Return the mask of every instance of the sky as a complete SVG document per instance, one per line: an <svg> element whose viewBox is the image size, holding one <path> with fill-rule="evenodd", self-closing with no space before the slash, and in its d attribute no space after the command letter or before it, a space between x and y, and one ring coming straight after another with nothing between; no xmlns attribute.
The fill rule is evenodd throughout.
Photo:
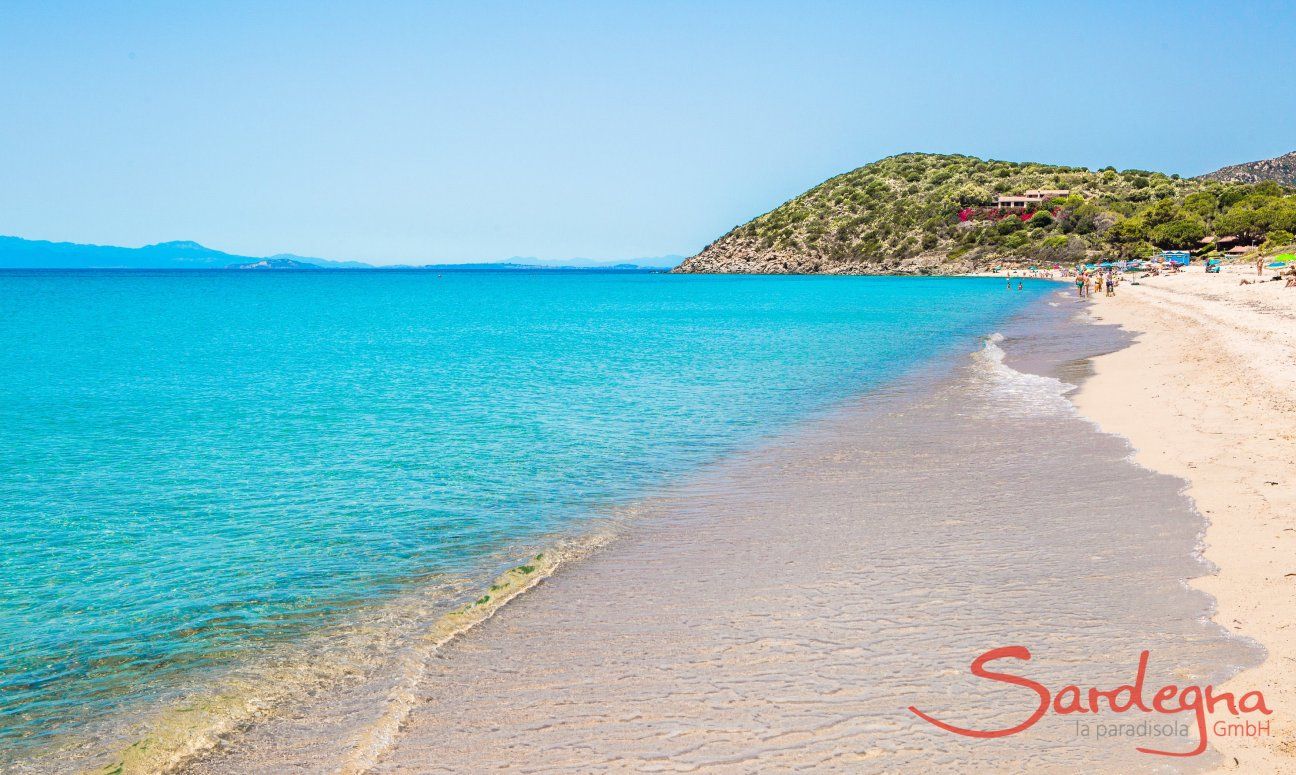
<svg viewBox="0 0 1296 775"><path fill-rule="evenodd" d="M950 3L926 2L430 2L75 2L4 0L0 19L0 233L36 239L134 246L182 238L241 255L294 254L377 263L587 258L617 260L694 253L721 234L831 176L898 152L929 151L1097 167L1140 168L1191 175L1296 150L1295 4L1190 2Z"/></svg>

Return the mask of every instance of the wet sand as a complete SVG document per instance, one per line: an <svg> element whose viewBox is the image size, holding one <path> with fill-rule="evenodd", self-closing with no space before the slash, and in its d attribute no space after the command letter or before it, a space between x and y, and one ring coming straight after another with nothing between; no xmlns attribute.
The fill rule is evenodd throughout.
<svg viewBox="0 0 1296 775"><path fill-rule="evenodd" d="M1194 554L1204 523L1182 492L1183 481L1132 464L1126 440L1098 432L1063 395L1090 372L1087 357L1125 346L1120 331L1069 320L1081 307L1061 296L1003 330L1004 337L942 371L925 372L856 400L641 504L614 542L581 562L570 564L464 636L437 650L411 647L387 684L332 689L249 728L186 769L191 772L656 772L952 772L1197 771L1222 762L1214 753L1178 760L1135 752L1136 745L1189 750L1196 736L1151 739L1083 736L1074 717L1046 716L1022 735L978 741L940 731L909 712L911 704L951 723L982 729L1010 726L1029 716L1037 701L1031 691L968 676L969 661L991 648L1023 644L1034 659L998 666L1056 688L1069 683L1110 689L1133 679L1140 650L1152 651L1148 687L1168 682L1215 683L1260 660L1258 650L1209 621L1211 599L1183 582L1209 570Z"/></svg>
<svg viewBox="0 0 1296 775"><path fill-rule="evenodd" d="M1115 298L1100 298L1090 306L1096 319L1121 325L1139 335L1133 347L1096 359L1096 377L1085 382L1075 401L1106 430L1129 436L1142 464L1189 480L1188 493L1212 523L1205 537L1205 556L1218 566L1218 572L1193 583L1219 600L1215 620L1231 631L1259 640L1269 652L1263 665L1240 674L1227 688L1262 690L1274 708L1272 735L1218 739L1224 771L1296 773L1296 564L1296 395L1296 291L1276 282L1242 286L1241 279L1256 280L1254 268L1229 267L1217 276L1197 271L1146 279L1137 286L1123 286Z"/></svg>

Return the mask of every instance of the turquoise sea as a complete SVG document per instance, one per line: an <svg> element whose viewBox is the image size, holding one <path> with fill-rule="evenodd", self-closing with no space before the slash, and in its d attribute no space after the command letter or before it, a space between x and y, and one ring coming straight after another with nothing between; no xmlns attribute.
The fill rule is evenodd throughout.
<svg viewBox="0 0 1296 775"><path fill-rule="evenodd" d="M0 747L0 764L39 760L51 746L114 718L137 718L179 685L191 686L235 662L273 657L277 648L444 578L488 583L512 549L571 534L666 483L814 413L941 359L966 355L1000 323L1056 286L1029 280L1021 293L994 279L669 276L631 273L329 271L261 274L224 271L0 271Z"/></svg>

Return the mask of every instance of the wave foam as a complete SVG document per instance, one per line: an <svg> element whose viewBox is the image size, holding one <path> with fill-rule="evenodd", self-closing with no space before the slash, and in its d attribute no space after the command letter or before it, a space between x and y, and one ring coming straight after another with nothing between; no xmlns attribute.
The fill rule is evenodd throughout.
<svg viewBox="0 0 1296 775"><path fill-rule="evenodd" d="M1033 416L1042 413L1057 413L1072 415L1076 413L1073 404L1065 397L1077 387L1052 377L1021 372L1004 363L1006 354L999 344L1004 340L1003 334L996 332L985 339L983 348L974 355L974 359L981 367L981 376L986 377L993 395L999 402L997 409L1010 416Z"/></svg>

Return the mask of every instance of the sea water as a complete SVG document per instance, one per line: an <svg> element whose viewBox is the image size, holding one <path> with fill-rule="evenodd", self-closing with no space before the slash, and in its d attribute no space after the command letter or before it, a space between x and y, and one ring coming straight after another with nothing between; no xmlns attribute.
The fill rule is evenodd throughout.
<svg viewBox="0 0 1296 775"><path fill-rule="evenodd" d="M273 273L222 271L11 271L0 273L0 766L59 769L61 750L107 749L166 704L187 701L234 667L275 661L286 649L415 594L433 610L488 583L505 563L600 520L677 479L851 396L858 396L943 358L962 357L1003 321L1054 287L1028 280L1021 292L996 279L708 277L621 273L332 271Z"/></svg>

